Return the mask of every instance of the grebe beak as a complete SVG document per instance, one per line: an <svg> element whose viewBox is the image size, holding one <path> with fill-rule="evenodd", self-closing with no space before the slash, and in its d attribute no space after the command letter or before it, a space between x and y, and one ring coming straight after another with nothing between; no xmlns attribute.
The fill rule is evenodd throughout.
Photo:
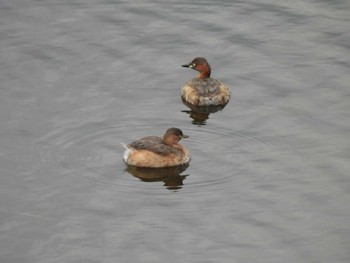
<svg viewBox="0 0 350 263"><path fill-rule="evenodd" d="M181 67L194 68L195 66L194 65L190 63L191 64L187 64L181 65Z"/></svg>
<svg viewBox="0 0 350 263"><path fill-rule="evenodd" d="M181 138L183 138L184 139L189 137L189 135L183 134L182 134Z"/></svg>

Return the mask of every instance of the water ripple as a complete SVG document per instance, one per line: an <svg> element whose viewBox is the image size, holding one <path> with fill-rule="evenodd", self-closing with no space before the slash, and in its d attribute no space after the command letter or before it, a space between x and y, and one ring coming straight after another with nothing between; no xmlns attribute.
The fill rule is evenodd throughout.
<svg viewBox="0 0 350 263"><path fill-rule="evenodd" d="M188 183L188 187L200 189L203 191L216 191L231 188L233 189L240 185L249 183L260 179L268 174L268 170L265 164L270 161L266 154L269 150L269 144L262 138L254 134L243 131L236 131L223 128L219 128L215 127L215 129L201 129L197 130L193 129L191 133L195 134L189 143L189 147L193 156L191 165L188 172L191 173L190 179L194 179Z"/></svg>
<svg viewBox="0 0 350 263"><path fill-rule="evenodd" d="M154 126L139 124L133 124L133 130L128 129L129 125L123 125L107 126L103 123L92 123L63 130L58 130L42 138L36 143L35 150L39 160L44 166L51 167L56 164L59 169L74 176L80 176L87 180L105 187L116 188L122 191L131 191L143 193L153 192L149 189L164 189L162 185L171 190L178 190L185 187L187 192L205 192L222 190L226 188L233 188L260 179L268 173L265 163L269 161L267 154L270 145L263 139L256 135L243 131L237 131L209 126L203 127L197 127L191 126L183 129L185 133L191 135L189 139L183 140L183 144L189 148L192 158L190 166L178 171L140 171L130 170L122 161L123 148L119 143L124 142L129 142L142 136L154 134ZM159 126L169 127L166 123Z"/></svg>

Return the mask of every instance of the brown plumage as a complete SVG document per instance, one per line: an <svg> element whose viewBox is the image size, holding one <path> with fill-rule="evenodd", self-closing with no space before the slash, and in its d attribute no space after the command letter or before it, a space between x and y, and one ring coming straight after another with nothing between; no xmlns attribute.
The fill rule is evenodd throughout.
<svg viewBox="0 0 350 263"><path fill-rule="evenodd" d="M181 92L182 99L191 104L197 106L225 105L229 102L230 98L230 93L228 87L224 83L220 81L210 77L211 73L211 68L209 64L205 58L199 57L187 64L181 66L191 68L199 72L198 77L193 79L189 80L182 89L182 94Z"/></svg>
<svg viewBox="0 0 350 263"><path fill-rule="evenodd" d="M144 137L131 143L127 145L126 150L124 154L124 161L128 164L133 166L144 167L167 167L181 165L189 162L190 158L189 151L182 145L178 142L183 138L187 138L188 136L183 134L181 130L177 128L171 128L166 131L163 137L151 136Z"/></svg>

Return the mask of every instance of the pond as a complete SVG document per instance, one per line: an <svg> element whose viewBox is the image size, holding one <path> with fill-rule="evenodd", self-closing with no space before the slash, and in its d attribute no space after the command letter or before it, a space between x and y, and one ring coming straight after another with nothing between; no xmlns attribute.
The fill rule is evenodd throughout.
<svg viewBox="0 0 350 263"><path fill-rule="evenodd" d="M0 11L1 31L0 76L0 262L209 262L350 262L350 179L350 89L349 3L345 1L171 1L144 1L140 3L124 1L29 1L2 1ZM190 150L192 159L188 166L156 170L137 170L126 166L122 159L124 144L151 134L161 136L170 126L179 128L191 137L180 142ZM224 108L212 113L195 112L182 103L180 96L181 88L186 81L196 76L196 72L180 66L199 56L206 57L211 65L213 77L225 82L231 90L231 100Z"/></svg>

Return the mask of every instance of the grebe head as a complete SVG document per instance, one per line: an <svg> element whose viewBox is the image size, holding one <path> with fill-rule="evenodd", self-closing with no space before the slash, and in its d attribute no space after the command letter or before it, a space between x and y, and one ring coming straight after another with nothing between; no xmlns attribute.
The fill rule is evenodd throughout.
<svg viewBox="0 0 350 263"><path fill-rule="evenodd" d="M180 129L176 128L169 128L166 132L163 137L163 142L168 145L171 146L177 144L183 138L187 138L190 136L183 134L183 133Z"/></svg>
<svg viewBox="0 0 350 263"><path fill-rule="evenodd" d="M198 77L199 78L206 78L210 77L211 72L211 68L209 64L205 58L203 57L198 57L194 59L188 64L185 64L181 66L191 68L199 72L200 73Z"/></svg>

